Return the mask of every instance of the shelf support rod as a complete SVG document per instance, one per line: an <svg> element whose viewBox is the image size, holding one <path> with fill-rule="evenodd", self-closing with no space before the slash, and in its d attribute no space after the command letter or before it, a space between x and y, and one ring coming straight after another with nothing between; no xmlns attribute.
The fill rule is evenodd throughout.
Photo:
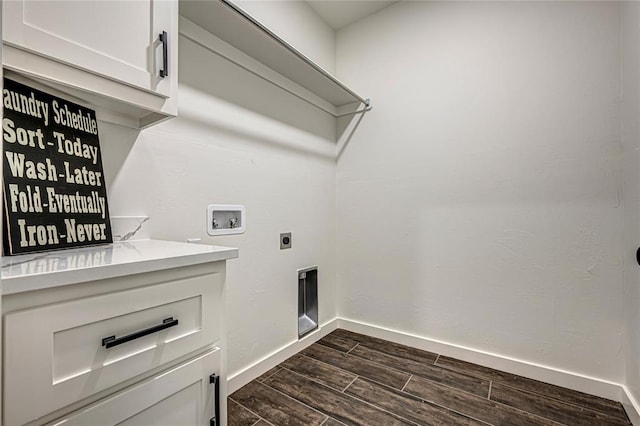
<svg viewBox="0 0 640 426"><path fill-rule="evenodd" d="M363 102L364 108L359 110L338 114L334 114L334 117L338 118L341 117L347 116L354 115L367 112L371 110L372 108L371 100L372 99L368 98Z"/></svg>

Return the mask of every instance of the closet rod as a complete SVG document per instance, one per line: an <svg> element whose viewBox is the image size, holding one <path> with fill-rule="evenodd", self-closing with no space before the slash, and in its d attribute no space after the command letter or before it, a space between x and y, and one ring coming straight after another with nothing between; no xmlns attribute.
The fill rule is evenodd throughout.
<svg viewBox="0 0 640 426"><path fill-rule="evenodd" d="M363 98L354 92L317 64L291 45L270 30L252 17L239 7L229 0L219 0L222 4L226 5L262 31L268 36L291 52L326 78L356 99L359 102L366 105L370 110L370 100ZM366 110L358 111L363 112Z"/></svg>

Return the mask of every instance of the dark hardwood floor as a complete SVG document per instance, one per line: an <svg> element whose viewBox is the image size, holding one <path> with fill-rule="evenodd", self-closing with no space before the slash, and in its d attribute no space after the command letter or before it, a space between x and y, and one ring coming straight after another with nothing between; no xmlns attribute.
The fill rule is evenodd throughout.
<svg viewBox="0 0 640 426"><path fill-rule="evenodd" d="M228 426L305 425L518 425L631 425L620 403L432 353L375 338L338 329L232 394L228 399Z"/></svg>

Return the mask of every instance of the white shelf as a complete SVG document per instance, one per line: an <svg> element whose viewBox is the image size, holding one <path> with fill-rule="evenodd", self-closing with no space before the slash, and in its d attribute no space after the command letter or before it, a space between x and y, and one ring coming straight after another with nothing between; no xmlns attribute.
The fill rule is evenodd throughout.
<svg viewBox="0 0 640 426"><path fill-rule="evenodd" d="M350 89L336 78L256 20L238 6L227 0L202 1L194 0L180 0L180 15L237 49L329 103L334 111L326 111L338 117L344 106L353 105L363 105L369 108L369 101Z"/></svg>

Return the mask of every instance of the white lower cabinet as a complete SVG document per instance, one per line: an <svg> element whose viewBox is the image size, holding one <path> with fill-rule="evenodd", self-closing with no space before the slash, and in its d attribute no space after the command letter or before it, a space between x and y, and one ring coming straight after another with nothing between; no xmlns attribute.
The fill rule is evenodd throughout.
<svg viewBox="0 0 640 426"><path fill-rule="evenodd" d="M207 353L113 395L55 421L49 425L82 426L125 425L130 426L151 426L207 425L214 424L219 395L216 391L215 383L211 383L211 375L219 376L220 350L216 348Z"/></svg>
<svg viewBox="0 0 640 426"><path fill-rule="evenodd" d="M222 313L226 265L223 260L182 267L120 276L7 295L2 297L3 319L3 397L2 424L8 426L56 424L61 425L153 425L184 426L209 425L212 418L220 425L226 421L225 395L218 395L215 389L225 389L224 344ZM221 378L217 385L209 383L211 374ZM216 398L221 398L222 406L215 405Z"/></svg>
<svg viewBox="0 0 640 426"><path fill-rule="evenodd" d="M40 416L65 406L204 347L218 340L220 301L215 292L220 288L219 273L174 280L165 283L23 310L7 314L4 319L6 344L5 349L5 419L10 424L23 424L34 416ZM35 395L40 402L37 406L23 409L23 403ZM102 340L112 337L112 348ZM122 342L125 336L135 336L131 340Z"/></svg>

